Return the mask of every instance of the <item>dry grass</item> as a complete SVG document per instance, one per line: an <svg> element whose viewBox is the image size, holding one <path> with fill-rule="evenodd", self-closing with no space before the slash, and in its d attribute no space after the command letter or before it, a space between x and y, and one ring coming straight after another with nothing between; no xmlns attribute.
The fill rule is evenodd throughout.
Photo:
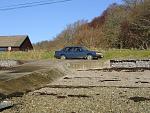
<svg viewBox="0 0 150 113"><path fill-rule="evenodd" d="M137 50L121 49L111 49L109 50L98 50L100 51L104 54L104 58L103 58L104 60L117 59L146 59L150 58L150 50ZM0 52L0 59L8 59L23 60L32 60L47 59L54 59L54 51L47 51L43 50L39 50L37 51L21 52Z"/></svg>
<svg viewBox="0 0 150 113"><path fill-rule="evenodd" d="M31 51L25 52L20 51L16 52L0 52L0 59L8 59L23 60L31 60L46 59L53 58L53 52L49 51Z"/></svg>

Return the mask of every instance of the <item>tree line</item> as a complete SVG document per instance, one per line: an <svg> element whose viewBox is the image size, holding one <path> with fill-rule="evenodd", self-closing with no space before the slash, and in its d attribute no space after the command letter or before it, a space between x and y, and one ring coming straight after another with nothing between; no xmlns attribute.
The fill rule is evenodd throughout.
<svg viewBox="0 0 150 113"><path fill-rule="evenodd" d="M34 47L37 49L45 49L52 50L64 47L65 46L70 46L74 45L85 46L89 48L96 48L107 49L111 48L124 49L150 49L150 1L148 0L123 0L123 4L119 5L115 3L110 5L100 16L96 17L90 22L86 20L80 20L69 25L57 36L51 41L43 41L35 44Z"/></svg>

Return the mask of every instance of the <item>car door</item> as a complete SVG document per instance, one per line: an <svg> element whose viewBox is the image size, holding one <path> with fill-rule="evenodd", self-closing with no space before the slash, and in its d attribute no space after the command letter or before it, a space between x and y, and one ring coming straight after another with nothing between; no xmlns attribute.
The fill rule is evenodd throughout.
<svg viewBox="0 0 150 113"><path fill-rule="evenodd" d="M72 47L72 49L71 47L68 53L69 58L80 58L80 54L77 48L76 47Z"/></svg>
<svg viewBox="0 0 150 113"><path fill-rule="evenodd" d="M70 49L70 58L77 58L76 49L77 48L73 47Z"/></svg>
<svg viewBox="0 0 150 113"><path fill-rule="evenodd" d="M75 51L74 54L75 57L76 55L76 58L85 58L86 56L86 55L85 51L81 48L77 47L74 51Z"/></svg>
<svg viewBox="0 0 150 113"><path fill-rule="evenodd" d="M72 58L73 57L72 54L72 49L73 48L70 47L66 48L65 52L65 56L68 58Z"/></svg>

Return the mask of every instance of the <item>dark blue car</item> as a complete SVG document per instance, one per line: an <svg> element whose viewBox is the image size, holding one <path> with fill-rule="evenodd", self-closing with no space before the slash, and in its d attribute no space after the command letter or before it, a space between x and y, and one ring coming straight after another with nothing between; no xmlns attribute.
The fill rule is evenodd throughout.
<svg viewBox="0 0 150 113"><path fill-rule="evenodd" d="M73 59L78 58L76 59L80 58L84 58L90 60L95 59L93 58L98 58L96 59L101 58L103 57L102 53L94 51L87 50L87 49L83 47L74 46L72 47L66 47L59 51L55 51L55 53L54 57L60 59Z"/></svg>

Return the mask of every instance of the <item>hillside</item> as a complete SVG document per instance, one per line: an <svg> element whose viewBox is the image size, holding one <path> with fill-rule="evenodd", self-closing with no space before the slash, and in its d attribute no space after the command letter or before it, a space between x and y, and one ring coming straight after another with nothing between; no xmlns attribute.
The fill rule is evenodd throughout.
<svg viewBox="0 0 150 113"><path fill-rule="evenodd" d="M37 49L45 49L52 50L60 48L65 46L72 45L78 45L85 46L89 48L107 49L111 48L124 49L149 49L150 47L150 11L149 7L150 1L148 0L124 0L124 3L120 5L116 4L115 3L109 6L100 16L96 17L90 22L84 20L80 20L74 23L69 25L56 37L55 37L53 41L47 41L39 42L33 46Z"/></svg>

